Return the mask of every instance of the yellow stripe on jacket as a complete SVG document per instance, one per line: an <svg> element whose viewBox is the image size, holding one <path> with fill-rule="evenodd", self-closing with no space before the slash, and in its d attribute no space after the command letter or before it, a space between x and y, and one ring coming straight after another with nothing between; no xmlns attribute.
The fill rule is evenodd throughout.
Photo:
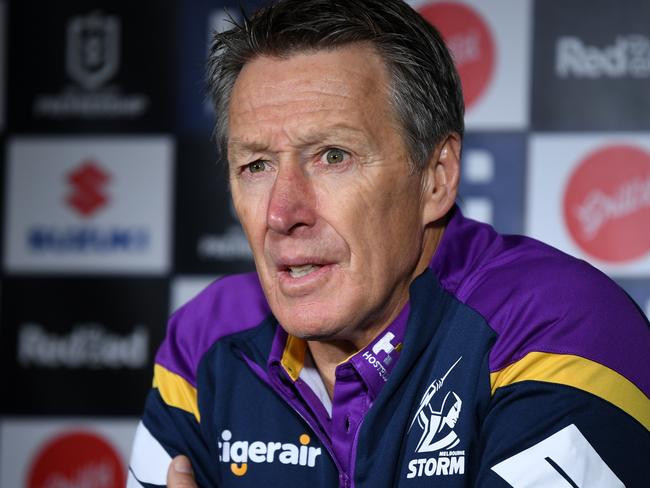
<svg viewBox="0 0 650 488"><path fill-rule="evenodd" d="M597 362L574 355L537 352L531 352L518 361L490 375L492 395L498 389L512 384L524 381L539 381L567 385L588 392L601 398L618 407L630 415L650 430L650 399L635 385L626 378L615 371Z"/></svg>
<svg viewBox="0 0 650 488"><path fill-rule="evenodd" d="M159 364L154 364L154 374L153 387L158 389L163 400L167 405L181 409L192 414L200 423L200 415L198 407L197 394L196 388L194 387L186 380L179 375L168 370Z"/></svg>

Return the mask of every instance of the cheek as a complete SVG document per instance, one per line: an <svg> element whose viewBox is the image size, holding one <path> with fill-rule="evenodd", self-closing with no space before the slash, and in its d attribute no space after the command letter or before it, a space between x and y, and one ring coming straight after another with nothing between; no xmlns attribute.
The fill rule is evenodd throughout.
<svg viewBox="0 0 650 488"><path fill-rule="evenodd" d="M376 178L377 174L363 175L359 173L354 181L338 181L334 184L323 185L319 188L317 201L319 213L349 245L353 254L357 254L357 258L366 261L376 255L384 255L388 253L394 253L396 248L403 248L405 235L413 235L413 239L417 240L419 221L419 188L411 182L404 183L403 179L393 175L386 175L382 178Z"/></svg>
<svg viewBox="0 0 650 488"><path fill-rule="evenodd" d="M259 198L244 197L233 193L233 203L240 222L254 251L260 240L263 236L266 225L266 215L264 201Z"/></svg>
<svg viewBox="0 0 650 488"><path fill-rule="evenodd" d="M421 224L419 198L413 189L409 192L396 192L386 191L383 198L379 198L371 204L366 206L368 215L360 220L358 230L363 240L358 243L359 248L363 250L363 259L374 273L390 280L409 272L420 256L423 231Z"/></svg>

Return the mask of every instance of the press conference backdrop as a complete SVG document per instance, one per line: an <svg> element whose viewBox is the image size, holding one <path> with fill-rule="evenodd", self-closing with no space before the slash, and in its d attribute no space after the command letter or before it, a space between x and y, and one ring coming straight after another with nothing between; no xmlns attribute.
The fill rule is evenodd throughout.
<svg viewBox="0 0 650 488"><path fill-rule="evenodd" d="M237 0L87 1L48 2L19 0L0 4L0 183L3 187L1 236L0 341L3 390L0 401L0 487L122 487L133 434L151 380L153 355L164 335L167 315L220 275L253 269L250 251L231 207L223 170L210 137L214 115L204 99L203 68L211 32L228 26L226 11L238 18ZM622 285L647 314L650 309L650 1L572 0L561 2L523 0L419 1L411 3L439 28L452 49L463 81L467 110L461 193L464 212L505 232L531 235L596 265Z"/></svg>

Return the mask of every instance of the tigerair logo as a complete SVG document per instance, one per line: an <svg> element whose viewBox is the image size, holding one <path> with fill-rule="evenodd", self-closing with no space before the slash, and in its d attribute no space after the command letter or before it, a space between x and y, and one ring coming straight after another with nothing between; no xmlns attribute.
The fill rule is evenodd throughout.
<svg viewBox="0 0 650 488"><path fill-rule="evenodd" d="M458 474L464 474L465 462L465 450L453 450L461 441L454 429L459 419L462 406L462 399L453 391L448 389L440 402L441 395L437 395L444 387L446 379L462 358L461 356L447 371L441 378L435 378L428 387L421 400L409 427L409 433L416 423L421 430L421 434L415 450L418 454L431 453L436 453L436 456L424 457L411 460L408 464L407 478L453 475Z"/></svg>
<svg viewBox="0 0 650 488"><path fill-rule="evenodd" d="M229 463L231 472L236 476L243 476L248 472L249 464L270 463L278 462L287 465L307 466L311 468L315 466L316 460L321 454L321 448L310 446L311 439L309 435L303 433L298 440L298 444L275 442L232 440L233 436L231 430L222 430L221 439L218 443L219 451L219 461L223 463Z"/></svg>

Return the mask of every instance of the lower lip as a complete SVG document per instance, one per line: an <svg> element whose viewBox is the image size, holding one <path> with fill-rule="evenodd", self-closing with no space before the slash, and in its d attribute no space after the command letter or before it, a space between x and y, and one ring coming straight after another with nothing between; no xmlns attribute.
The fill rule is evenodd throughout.
<svg viewBox="0 0 650 488"><path fill-rule="evenodd" d="M304 276L298 277L292 277L288 270L279 272L279 282L281 290L285 295L295 297L303 296L309 294L322 287L331 276L336 265L328 264L321 266L316 270Z"/></svg>

